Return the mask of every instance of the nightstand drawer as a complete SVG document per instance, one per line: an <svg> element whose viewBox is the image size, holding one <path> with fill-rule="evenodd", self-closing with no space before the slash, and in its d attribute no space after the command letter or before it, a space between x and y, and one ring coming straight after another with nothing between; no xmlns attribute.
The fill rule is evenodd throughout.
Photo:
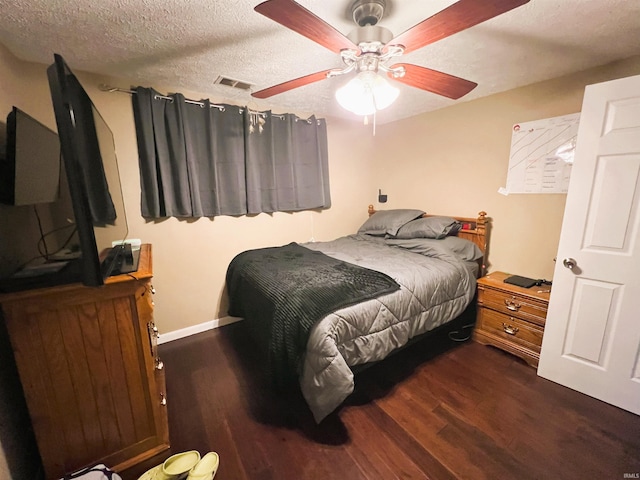
<svg viewBox="0 0 640 480"><path fill-rule="evenodd" d="M503 339L512 343L516 343L538 353L540 352L543 335L543 329L539 326L529 322L521 320L512 316L502 314L490 309L479 309L479 327L485 332Z"/></svg>
<svg viewBox="0 0 640 480"><path fill-rule="evenodd" d="M478 303L483 306L489 308L506 315L536 323L541 326L544 326L547 312L547 303L523 296L516 293L491 289L479 285L478 292Z"/></svg>

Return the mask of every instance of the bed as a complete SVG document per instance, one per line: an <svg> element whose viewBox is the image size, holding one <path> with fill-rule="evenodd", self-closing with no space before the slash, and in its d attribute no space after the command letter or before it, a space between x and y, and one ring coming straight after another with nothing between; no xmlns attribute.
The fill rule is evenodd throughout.
<svg viewBox="0 0 640 480"><path fill-rule="evenodd" d="M472 304L476 287L476 279L484 273L487 248L487 217L484 211L476 218L431 215L416 209L375 210L369 205L369 218L355 233L330 241L288 245L245 251L236 256L229 265L226 276L230 315L243 317L252 338L269 357L265 364L275 385L280 388L297 382L316 422L320 422L340 405L354 390L354 370L380 361L418 339L458 318Z"/></svg>

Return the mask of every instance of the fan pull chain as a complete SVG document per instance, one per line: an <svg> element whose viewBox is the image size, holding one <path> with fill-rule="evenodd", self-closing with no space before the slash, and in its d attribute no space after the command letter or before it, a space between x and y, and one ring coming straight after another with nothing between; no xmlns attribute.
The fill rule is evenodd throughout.
<svg viewBox="0 0 640 480"><path fill-rule="evenodd" d="M377 114L376 116L377 110L374 110L373 117L373 127L372 132L373 130L373 136L375 136L376 132L376 120Z"/></svg>
<svg viewBox="0 0 640 480"><path fill-rule="evenodd" d="M376 130L376 112L378 112L374 110L373 117L373 121L372 126L373 136L375 136ZM369 116L367 115L366 114L363 118L363 123L365 126L369 125Z"/></svg>

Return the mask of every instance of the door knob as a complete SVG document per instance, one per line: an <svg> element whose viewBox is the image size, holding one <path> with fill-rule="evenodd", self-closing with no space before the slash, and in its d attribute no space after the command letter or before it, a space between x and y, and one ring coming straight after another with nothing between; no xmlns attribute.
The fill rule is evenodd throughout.
<svg viewBox="0 0 640 480"><path fill-rule="evenodd" d="M565 258L563 261L563 266L571 270L577 265L576 261L572 258Z"/></svg>

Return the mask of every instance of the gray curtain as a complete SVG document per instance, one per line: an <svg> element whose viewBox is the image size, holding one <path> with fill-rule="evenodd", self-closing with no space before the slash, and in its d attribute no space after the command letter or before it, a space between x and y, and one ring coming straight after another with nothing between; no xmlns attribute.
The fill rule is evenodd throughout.
<svg viewBox="0 0 640 480"><path fill-rule="evenodd" d="M151 89L138 87L132 99L138 143L141 183L141 207L143 217L150 218L256 214L262 212L289 211L330 207L326 121L320 118L300 119L293 114L274 115L269 112L250 112L245 108L230 105L214 106L207 100L196 102L186 100L181 94L175 94L165 97Z"/></svg>
<svg viewBox="0 0 640 480"><path fill-rule="evenodd" d="M187 102L181 94L171 95L169 99L151 89L138 87L132 98L138 145L141 182L141 204L142 216L146 218L181 217L194 217L222 215L240 215L246 213L246 199L244 157L244 120L237 107L232 106L212 107L207 99L198 103Z"/></svg>
<svg viewBox="0 0 640 480"><path fill-rule="evenodd" d="M327 208L331 206L329 185L326 123L324 119L317 119L313 116L306 120L291 114L275 115L270 112L262 112L264 123L262 133L255 130L251 133L249 114L245 114L246 160L247 182L247 207L249 213L284 211L296 211L317 208Z"/></svg>

